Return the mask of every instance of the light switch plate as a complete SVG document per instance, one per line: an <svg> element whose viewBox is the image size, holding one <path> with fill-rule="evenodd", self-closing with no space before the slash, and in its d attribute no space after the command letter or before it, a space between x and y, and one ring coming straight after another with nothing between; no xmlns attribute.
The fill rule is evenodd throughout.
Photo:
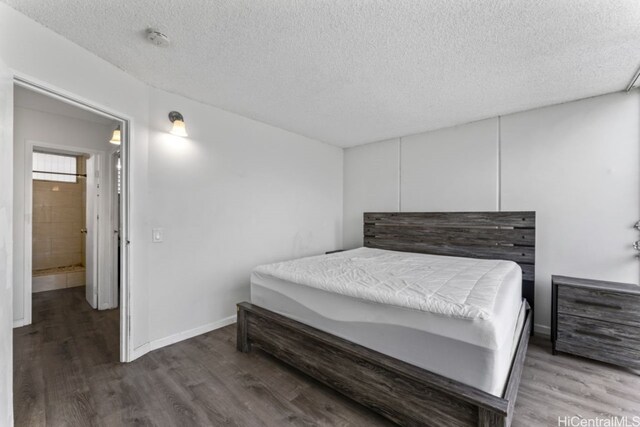
<svg viewBox="0 0 640 427"><path fill-rule="evenodd" d="M163 241L163 229L161 228L153 228L152 231L152 242L154 243L158 243Z"/></svg>

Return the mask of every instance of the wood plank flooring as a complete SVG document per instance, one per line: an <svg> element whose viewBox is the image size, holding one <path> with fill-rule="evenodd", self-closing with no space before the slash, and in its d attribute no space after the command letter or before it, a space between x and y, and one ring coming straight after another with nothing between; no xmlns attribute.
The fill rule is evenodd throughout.
<svg viewBox="0 0 640 427"><path fill-rule="evenodd" d="M387 426L391 424L375 414L259 351L243 354L235 351L235 324L153 352L129 364L118 364L118 311L93 311L84 300L84 287L35 294L33 304L33 325L14 330L14 398L16 426L112 426L135 425L178 426ZM549 344L536 337L530 345L516 407L514 426L558 426L558 416L640 416L640 377L630 371L565 355L551 356Z"/></svg>

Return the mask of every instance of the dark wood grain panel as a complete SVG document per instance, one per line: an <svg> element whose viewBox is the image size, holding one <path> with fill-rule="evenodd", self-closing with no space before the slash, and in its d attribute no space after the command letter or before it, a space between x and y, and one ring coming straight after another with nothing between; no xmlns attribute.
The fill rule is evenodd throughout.
<svg viewBox="0 0 640 427"><path fill-rule="evenodd" d="M505 227L528 228L535 228L535 212L528 211L518 212L499 212L492 211L488 212L396 212L364 213L364 223L374 223L384 225L407 225L457 227Z"/></svg>
<svg viewBox="0 0 640 427"><path fill-rule="evenodd" d="M551 335L553 355L560 351L630 368L640 368L640 295L636 285L557 276L552 276L552 331Z"/></svg>
<svg viewBox="0 0 640 427"><path fill-rule="evenodd" d="M236 339L237 347L238 351L245 353L251 351L250 343L248 337L247 320L246 315L246 311L244 310L237 309L237 335Z"/></svg>
<svg viewBox="0 0 640 427"><path fill-rule="evenodd" d="M458 426L462 427L472 425L477 418L477 408L470 404L450 399L449 395L423 386L410 378L398 376L389 371L379 368L364 358L355 357L332 346L323 346L320 350L315 343L293 329L282 329L280 324L272 322L261 317L249 316L249 327L253 344L283 361L373 410L402 425ZM423 417L433 420L433 423L423 424ZM352 363L343 363L347 356Z"/></svg>
<svg viewBox="0 0 640 427"><path fill-rule="evenodd" d="M332 335L250 303L242 302L237 305L239 310L248 312L252 315L263 317L273 323L278 323L290 329L294 329L304 333L307 339L316 341L321 348L328 346L337 346L340 350L353 356L365 358L373 363L381 363L398 374L420 379L428 383L432 386L442 391L461 396L468 402L491 409L500 408L506 414L506 405L499 406L503 403L500 398L442 376L432 373L359 345ZM253 344L253 330L247 328L249 339Z"/></svg>
<svg viewBox="0 0 640 427"><path fill-rule="evenodd" d="M535 269L535 265L531 264L519 264L522 270L523 277L523 281L529 282L527 283L523 283L523 297L526 292L530 290L533 296L535 289L534 291ZM531 305L532 299L526 298ZM528 285L531 289L526 289Z"/></svg>
<svg viewBox="0 0 640 427"><path fill-rule="evenodd" d="M569 315L562 313L558 313L558 339L563 340L570 340L574 339L587 343L607 345L613 345L635 349L640 360L640 328L630 327L627 325L616 323L611 319L607 321L575 316Z"/></svg>
<svg viewBox="0 0 640 427"><path fill-rule="evenodd" d="M594 288L585 288L566 285L558 287L558 313L563 313L583 317L612 321L617 323L640 327L640 295L627 294L602 288L598 289Z"/></svg>
<svg viewBox="0 0 640 427"><path fill-rule="evenodd" d="M481 409L479 412L478 427L509 427L508 421L506 418L499 415L491 411Z"/></svg>
<svg viewBox="0 0 640 427"><path fill-rule="evenodd" d="M557 320L556 349L561 351L566 350L572 353L594 358L598 360L630 367L640 367L640 328L633 327L616 323L568 315L559 313Z"/></svg>
<svg viewBox="0 0 640 427"><path fill-rule="evenodd" d="M528 310L525 320L524 325L519 338L516 352L513 359L510 372L507 381L503 395L503 397L508 403L507 416L505 422L506 427L511 425L512 420L515 409L515 404L520 384L528 346L533 324L533 312Z"/></svg>
<svg viewBox="0 0 640 427"><path fill-rule="evenodd" d="M607 281L582 278L578 278L558 275L553 275L553 282L558 285L564 285L587 289L591 289L600 290L604 289L611 292L635 295L640 296L640 286L636 284L616 282Z"/></svg>
<svg viewBox="0 0 640 427"><path fill-rule="evenodd" d="M519 264L530 265L534 264L535 260L535 247L500 246L496 245L476 246L457 245L444 243L433 243L428 241L428 236L407 236L395 237L394 236L379 238L365 237L364 244L366 247L399 251L421 253L437 255L452 256L485 259L496 259L513 261Z"/></svg>
<svg viewBox="0 0 640 427"><path fill-rule="evenodd" d="M242 315L245 325L239 325L246 333L246 338L251 345L262 349L381 414L393 421L403 425L442 426L508 426L511 421L531 327L531 310L527 312L503 397L498 397L414 366L334 336L249 303L239 303L238 310L247 312ZM238 349L247 348L244 343L238 343ZM245 339L243 334L238 334L239 339Z"/></svg>
<svg viewBox="0 0 640 427"><path fill-rule="evenodd" d="M439 243L458 244L466 246L507 245L532 246L535 245L535 229L497 228L479 228L433 227L416 225L414 226L404 226L376 224L364 223L364 236L381 238L384 237L400 237L410 235L420 239L426 242Z"/></svg>
<svg viewBox="0 0 640 427"><path fill-rule="evenodd" d="M555 343L555 350L573 354L600 361L628 367L636 369L640 369L640 352L636 352L632 354L628 352L620 353L617 346L605 345L596 345L588 344L583 342L569 341L558 339Z"/></svg>

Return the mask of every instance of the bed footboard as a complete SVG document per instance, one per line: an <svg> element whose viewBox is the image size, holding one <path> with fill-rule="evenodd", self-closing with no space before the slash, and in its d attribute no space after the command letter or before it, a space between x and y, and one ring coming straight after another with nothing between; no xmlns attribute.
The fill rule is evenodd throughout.
<svg viewBox="0 0 640 427"><path fill-rule="evenodd" d="M506 427L510 425L531 329L531 309L527 313L503 396L499 397L422 369L332 335L249 303L244 302L237 305L237 349L241 352L248 352L255 346L391 420L403 426L455 426Z"/></svg>

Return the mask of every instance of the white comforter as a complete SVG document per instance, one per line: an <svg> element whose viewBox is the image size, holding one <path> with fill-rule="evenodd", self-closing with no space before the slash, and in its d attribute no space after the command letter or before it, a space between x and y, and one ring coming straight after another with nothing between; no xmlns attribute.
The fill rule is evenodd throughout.
<svg viewBox="0 0 640 427"><path fill-rule="evenodd" d="M500 260L484 260L399 252L368 248L360 248L339 253L304 258L256 267L256 272L292 282L364 300L459 318L470 319L491 319L498 289L507 276L515 269L521 270L515 262Z"/></svg>

